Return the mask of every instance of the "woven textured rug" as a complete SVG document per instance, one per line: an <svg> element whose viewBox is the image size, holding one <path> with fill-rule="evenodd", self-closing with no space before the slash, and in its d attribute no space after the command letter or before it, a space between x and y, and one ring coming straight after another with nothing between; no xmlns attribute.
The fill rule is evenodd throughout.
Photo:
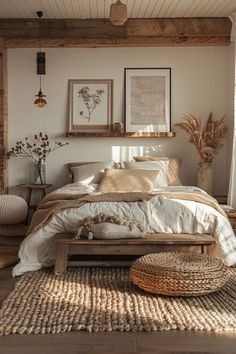
<svg viewBox="0 0 236 354"><path fill-rule="evenodd" d="M55 333L84 330L92 332L107 331L152 331L178 329L183 330L229 331L236 330L236 270L232 270L232 278L222 290L209 295L198 297L180 298L159 296L145 293L130 282L128 269L122 268L71 268L65 276L54 276L52 271L47 270L25 274L17 283L15 289L4 302L0 314L0 334L5 335L13 333L31 333L36 334Z"/></svg>

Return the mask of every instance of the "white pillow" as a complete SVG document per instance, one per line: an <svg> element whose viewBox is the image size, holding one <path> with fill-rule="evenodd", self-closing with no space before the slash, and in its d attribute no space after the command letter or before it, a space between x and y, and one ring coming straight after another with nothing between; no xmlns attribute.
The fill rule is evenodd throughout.
<svg viewBox="0 0 236 354"><path fill-rule="evenodd" d="M169 161L167 160L164 160L160 161L154 161L134 162L132 161L128 162L124 162L125 168L130 169L136 169L155 170L159 170L159 172L156 179L154 184L154 188L163 187L164 187L168 186L167 177L167 173Z"/></svg>
<svg viewBox="0 0 236 354"><path fill-rule="evenodd" d="M144 232L140 231L138 227L134 227L133 230L129 230L129 226L121 225L110 223L103 223L99 224L93 224L91 227L94 239L123 239L142 238L146 236Z"/></svg>
<svg viewBox="0 0 236 354"><path fill-rule="evenodd" d="M75 183L89 184L90 183L99 184L101 181L104 175L104 170L106 169L110 169L114 166L114 161L109 161L107 162L103 162L93 163L85 165L77 166L71 168L73 174L73 178Z"/></svg>

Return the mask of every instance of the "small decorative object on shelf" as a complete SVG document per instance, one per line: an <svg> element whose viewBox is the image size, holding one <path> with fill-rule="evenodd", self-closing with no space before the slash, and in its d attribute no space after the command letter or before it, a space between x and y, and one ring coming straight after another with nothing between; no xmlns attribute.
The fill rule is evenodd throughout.
<svg viewBox="0 0 236 354"><path fill-rule="evenodd" d="M220 150L223 146L222 141L227 129L226 126L226 116L224 115L221 119L217 120L213 120L212 111L209 116L206 124L204 128L202 128L201 119L189 114L184 116L184 121L174 125L181 128L186 131L189 136L189 142L194 144L196 146L200 159L199 166L197 170L197 175L196 182L197 186L205 190L208 194L212 195L213 191L213 172L212 163L215 156Z"/></svg>
<svg viewBox="0 0 236 354"><path fill-rule="evenodd" d="M63 143L57 141L52 145L50 145L49 136L45 133L40 132L39 134L35 134L33 139L30 139L26 136L23 141L19 141L11 148L7 154L7 158L15 157L19 157L28 158L34 161L35 165L34 175L34 179L33 184L46 184L46 168L45 161L49 154L53 151L63 147L69 144L68 142Z"/></svg>
<svg viewBox="0 0 236 354"><path fill-rule="evenodd" d="M124 133L124 126L122 122L115 122L114 124L113 122L113 127L112 132L116 135L118 136Z"/></svg>

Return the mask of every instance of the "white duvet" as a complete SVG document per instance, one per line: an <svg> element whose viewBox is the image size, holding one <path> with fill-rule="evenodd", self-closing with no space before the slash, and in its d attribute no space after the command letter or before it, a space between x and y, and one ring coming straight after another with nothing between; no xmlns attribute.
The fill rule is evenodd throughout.
<svg viewBox="0 0 236 354"><path fill-rule="evenodd" d="M228 265L232 265L236 264L236 238L234 234L230 223L227 218L211 207L198 202L175 199L169 199L161 195L156 195L148 201L127 203L125 202L111 202L89 203L77 208L66 209L55 215L47 225L35 232L28 235L21 245L19 253L20 262L13 268L13 275L17 276L29 271L35 271L43 267L47 267L53 265L55 261L55 234L65 232L77 232L77 225L78 221L85 217L89 216L93 217L102 212L111 215L118 215L136 220L144 225L147 232L164 233L173 233L212 234L217 241L216 244L209 249L211 255L219 257ZM84 186L75 183L62 187L52 193L96 193L97 185ZM201 189L194 187L189 187L179 186L177 187L166 187L159 189L167 191L178 191L204 193Z"/></svg>

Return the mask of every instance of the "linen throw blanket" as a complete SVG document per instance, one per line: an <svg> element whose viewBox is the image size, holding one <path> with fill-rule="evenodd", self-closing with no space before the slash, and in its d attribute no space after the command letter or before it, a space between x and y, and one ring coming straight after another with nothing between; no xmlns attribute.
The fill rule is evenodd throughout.
<svg viewBox="0 0 236 354"><path fill-rule="evenodd" d="M33 216L31 223L27 232L29 234L34 232L47 225L55 214L63 210L71 208L78 208L87 203L110 202L136 202L149 200L156 195L161 195L167 198L176 199L187 200L205 204L213 208L226 217L227 217L225 213L216 200L207 194L202 194L191 192L187 193L181 192L159 192L152 194L136 192L126 193L105 193L93 195L89 194L82 195L80 194L50 194L42 200Z"/></svg>

